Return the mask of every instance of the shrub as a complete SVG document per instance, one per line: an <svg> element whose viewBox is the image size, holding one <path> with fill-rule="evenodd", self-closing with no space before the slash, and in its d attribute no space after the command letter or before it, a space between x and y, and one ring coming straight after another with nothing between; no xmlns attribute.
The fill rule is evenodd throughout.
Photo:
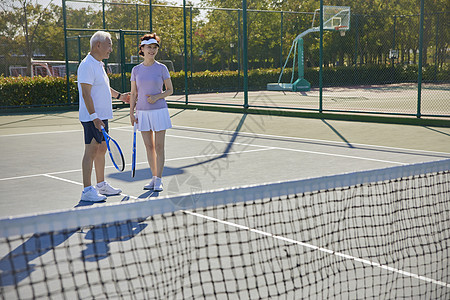
<svg viewBox="0 0 450 300"><path fill-rule="evenodd" d="M72 104L78 102L76 84L72 79L70 82L71 94L72 96L70 100L67 99L67 94L66 79L59 77L42 77L38 76L33 78L27 77L0 77L0 107L23 106L37 106L63 104Z"/></svg>
<svg viewBox="0 0 450 300"><path fill-rule="evenodd" d="M70 78L70 89L71 99L67 99L66 84L66 78L50 77L38 77L33 78L25 77L0 77L0 107L57 105L78 103L78 93L75 76ZM416 65L366 65L358 66L323 67L323 86L342 86L412 82L417 82L418 70ZM237 91L243 91L243 72L233 71L206 71L188 74L188 85L189 93L203 93ZM265 90L267 83L277 82L282 69L277 69L254 69L248 71L248 84L250 90ZM450 81L450 67L446 65L438 70L433 66L423 67L423 80L429 82L438 81ZM126 79L122 79L120 74L109 75L111 87L121 92L130 91L130 73L126 73ZM175 94L184 94L185 84L185 72L170 72ZM319 87L319 68L305 68L304 78L310 82L312 87ZM291 82L292 68L285 68L281 82L286 83ZM293 80L297 80L297 74L294 74Z"/></svg>

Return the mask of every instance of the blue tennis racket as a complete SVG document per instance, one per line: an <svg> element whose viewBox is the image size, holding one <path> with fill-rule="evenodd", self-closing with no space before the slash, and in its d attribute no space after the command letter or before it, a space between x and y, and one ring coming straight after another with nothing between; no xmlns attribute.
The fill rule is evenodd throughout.
<svg viewBox="0 0 450 300"><path fill-rule="evenodd" d="M135 177L136 165L136 128L137 130L136 122L134 123L133 132L133 141L132 158L132 171L131 176L134 177Z"/></svg>
<svg viewBox="0 0 450 300"><path fill-rule="evenodd" d="M124 171L125 167L125 162L123 154L121 149L118 144L114 139L110 137L106 131L103 126L101 128L106 142L110 157L112 161L114 166L117 170L121 172Z"/></svg>

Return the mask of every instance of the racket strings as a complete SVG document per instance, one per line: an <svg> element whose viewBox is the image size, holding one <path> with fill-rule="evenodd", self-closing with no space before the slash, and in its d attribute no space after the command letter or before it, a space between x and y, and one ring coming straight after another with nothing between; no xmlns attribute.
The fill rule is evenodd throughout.
<svg viewBox="0 0 450 300"><path fill-rule="evenodd" d="M125 166L125 163L123 155L118 146L115 142L111 140L109 145L110 147L110 151L112 159L117 166L118 169L120 170L124 170Z"/></svg>

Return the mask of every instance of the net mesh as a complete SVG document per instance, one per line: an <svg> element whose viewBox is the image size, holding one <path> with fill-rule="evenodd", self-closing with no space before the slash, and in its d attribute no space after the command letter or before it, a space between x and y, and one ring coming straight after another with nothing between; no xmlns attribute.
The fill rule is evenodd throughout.
<svg viewBox="0 0 450 300"><path fill-rule="evenodd" d="M2 299L63 298L68 299L117 298L140 299L212 299L327 298L400 299L450 299L449 250L450 234L450 160L437 162L305 180L159 199L75 209L67 211L0 220L1 259L0 294Z"/></svg>

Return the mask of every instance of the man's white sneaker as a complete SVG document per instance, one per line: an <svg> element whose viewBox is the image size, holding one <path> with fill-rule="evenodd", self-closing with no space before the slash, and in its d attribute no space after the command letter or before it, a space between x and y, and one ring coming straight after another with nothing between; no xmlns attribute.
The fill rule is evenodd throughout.
<svg viewBox="0 0 450 300"><path fill-rule="evenodd" d="M112 187L109 183L105 181L105 182L97 184L96 187L97 191L101 194L107 196L117 195L121 193L122 191L121 189L117 189Z"/></svg>
<svg viewBox="0 0 450 300"><path fill-rule="evenodd" d="M163 191L163 185L161 179L162 178L157 177L155 180L154 186L154 190L155 192L159 192Z"/></svg>
<svg viewBox="0 0 450 300"><path fill-rule="evenodd" d="M93 187L91 186L82 192L81 199L82 201L97 202L105 201L107 197L103 195L100 195L96 189Z"/></svg>
<svg viewBox="0 0 450 300"><path fill-rule="evenodd" d="M154 188L154 187L156 176L153 176L151 180L148 184L145 185L143 189L146 190L153 190Z"/></svg>

